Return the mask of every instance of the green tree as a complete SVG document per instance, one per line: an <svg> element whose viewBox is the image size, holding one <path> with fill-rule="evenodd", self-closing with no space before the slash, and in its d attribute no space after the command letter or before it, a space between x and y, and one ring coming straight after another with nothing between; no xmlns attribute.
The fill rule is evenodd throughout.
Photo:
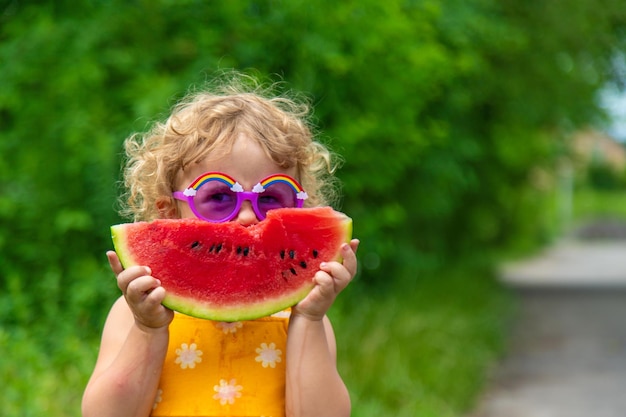
<svg viewBox="0 0 626 417"><path fill-rule="evenodd" d="M546 201L530 179L536 169L552 170L568 131L595 121L601 114L594 97L611 76L611 56L623 42L624 6L614 0L555 3L476 0L447 2L379 1L358 2L298 1L196 2L56 2L27 5L14 2L4 9L0 41L2 87L0 91L1 147L0 217L4 225L0 245L5 320L31 322L41 315L66 309L80 293L84 303L99 306L102 288L87 289L84 277L97 274L102 264L102 251L109 246L107 226L118 220L114 211L122 139L132 130L141 129L192 84L200 84L219 67L255 68L261 76L279 74L292 87L312 95L323 137L347 160L340 175L345 184L343 209L353 215L368 265L393 274L413 276L412 272L478 250L502 247L543 234L546 227L535 214L542 211ZM380 272L366 270L370 281Z"/></svg>
<svg viewBox="0 0 626 417"><path fill-rule="evenodd" d="M597 123L602 117L596 93L618 74L611 57L625 46L626 8L620 0L574 0L566 2L471 0L375 0L347 1L259 0L214 2L158 0L150 1L93 0L21 2L13 0L0 5L0 251L0 342L6 332L20 334L26 326L52 349L72 344L67 335L97 337L103 317L117 292L103 254L110 245L108 226L120 220L115 213L122 140L165 112L190 85L201 85L218 68L234 68L272 79L285 79L287 87L311 95L322 139L346 158L339 175L345 185L342 209L354 218L356 235L361 239L362 281L382 285L394 280L410 285L422 271L435 269L461 258L487 254L543 238L549 230L548 202L550 189L538 187L535 178L553 173L558 160L566 153L568 133L581 126Z"/></svg>

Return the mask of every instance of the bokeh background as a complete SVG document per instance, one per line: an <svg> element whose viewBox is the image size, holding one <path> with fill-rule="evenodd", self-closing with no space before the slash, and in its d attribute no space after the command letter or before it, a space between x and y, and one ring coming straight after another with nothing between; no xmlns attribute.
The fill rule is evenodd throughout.
<svg viewBox="0 0 626 417"><path fill-rule="evenodd" d="M619 96L626 76L626 3L622 0L517 1L513 0L362 0L358 1L244 0L229 1L173 0L1 1L0 6L0 410L0 416L80 416L80 398L96 358L100 332L110 305L119 294L103 253L111 247L109 225L123 221L116 214L122 143L126 136L165 116L177 98L209 81L217 71L233 68L307 95L313 101L320 138L345 158L338 175L343 184L341 209L354 219L355 235L362 240L359 275L331 311L339 344L340 370L351 391L354 416L461 416L473 406L489 368L502 352L515 299L495 280L495 268L502 260L532 252L561 234L586 215L623 216L626 184L622 144L610 132L606 97Z"/></svg>

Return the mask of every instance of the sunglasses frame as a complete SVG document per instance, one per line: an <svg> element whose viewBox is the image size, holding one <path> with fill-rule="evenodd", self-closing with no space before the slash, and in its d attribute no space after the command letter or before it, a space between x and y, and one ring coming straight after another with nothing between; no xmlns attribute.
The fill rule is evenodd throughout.
<svg viewBox="0 0 626 417"><path fill-rule="evenodd" d="M234 179L230 176L221 172L213 171L202 174L198 177L183 191L176 191L172 193L173 198L187 203L194 214L197 218L210 222L215 223L227 222L235 218L238 214L244 201L246 200L250 201L254 212L259 220L265 219L266 215L259 209L258 202L259 196L269 187L275 183L285 183L293 190L296 198L296 206L293 208L302 208L308 196L296 179L284 174L273 174L261 180L249 191L245 191L241 185ZM204 216L197 210L194 200L197 190L209 181L219 181L227 185L231 191L235 193L237 200L232 212L223 218L219 219L211 219Z"/></svg>

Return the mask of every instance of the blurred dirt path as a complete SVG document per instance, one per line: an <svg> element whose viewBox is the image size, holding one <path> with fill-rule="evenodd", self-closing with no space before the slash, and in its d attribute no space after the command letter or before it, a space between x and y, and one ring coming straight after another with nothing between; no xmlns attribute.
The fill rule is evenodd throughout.
<svg viewBox="0 0 626 417"><path fill-rule="evenodd" d="M504 266L501 276L504 283L513 287L520 297L520 309L511 335L508 353L494 371L490 382L476 409L469 417L626 417L626 240L620 239L588 240L566 239L535 258Z"/></svg>

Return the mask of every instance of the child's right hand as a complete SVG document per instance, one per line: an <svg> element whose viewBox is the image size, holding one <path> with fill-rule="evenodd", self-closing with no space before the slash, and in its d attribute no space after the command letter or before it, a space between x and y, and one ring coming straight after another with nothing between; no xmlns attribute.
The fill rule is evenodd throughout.
<svg viewBox="0 0 626 417"><path fill-rule="evenodd" d="M110 265L117 278L117 283L124 296L126 302L133 313L136 324L145 330L152 329L156 329L168 326L174 317L173 311L165 307L161 304L166 294L158 279L152 277L150 268L143 266L134 266L124 270L115 251L107 251L107 257Z"/></svg>

